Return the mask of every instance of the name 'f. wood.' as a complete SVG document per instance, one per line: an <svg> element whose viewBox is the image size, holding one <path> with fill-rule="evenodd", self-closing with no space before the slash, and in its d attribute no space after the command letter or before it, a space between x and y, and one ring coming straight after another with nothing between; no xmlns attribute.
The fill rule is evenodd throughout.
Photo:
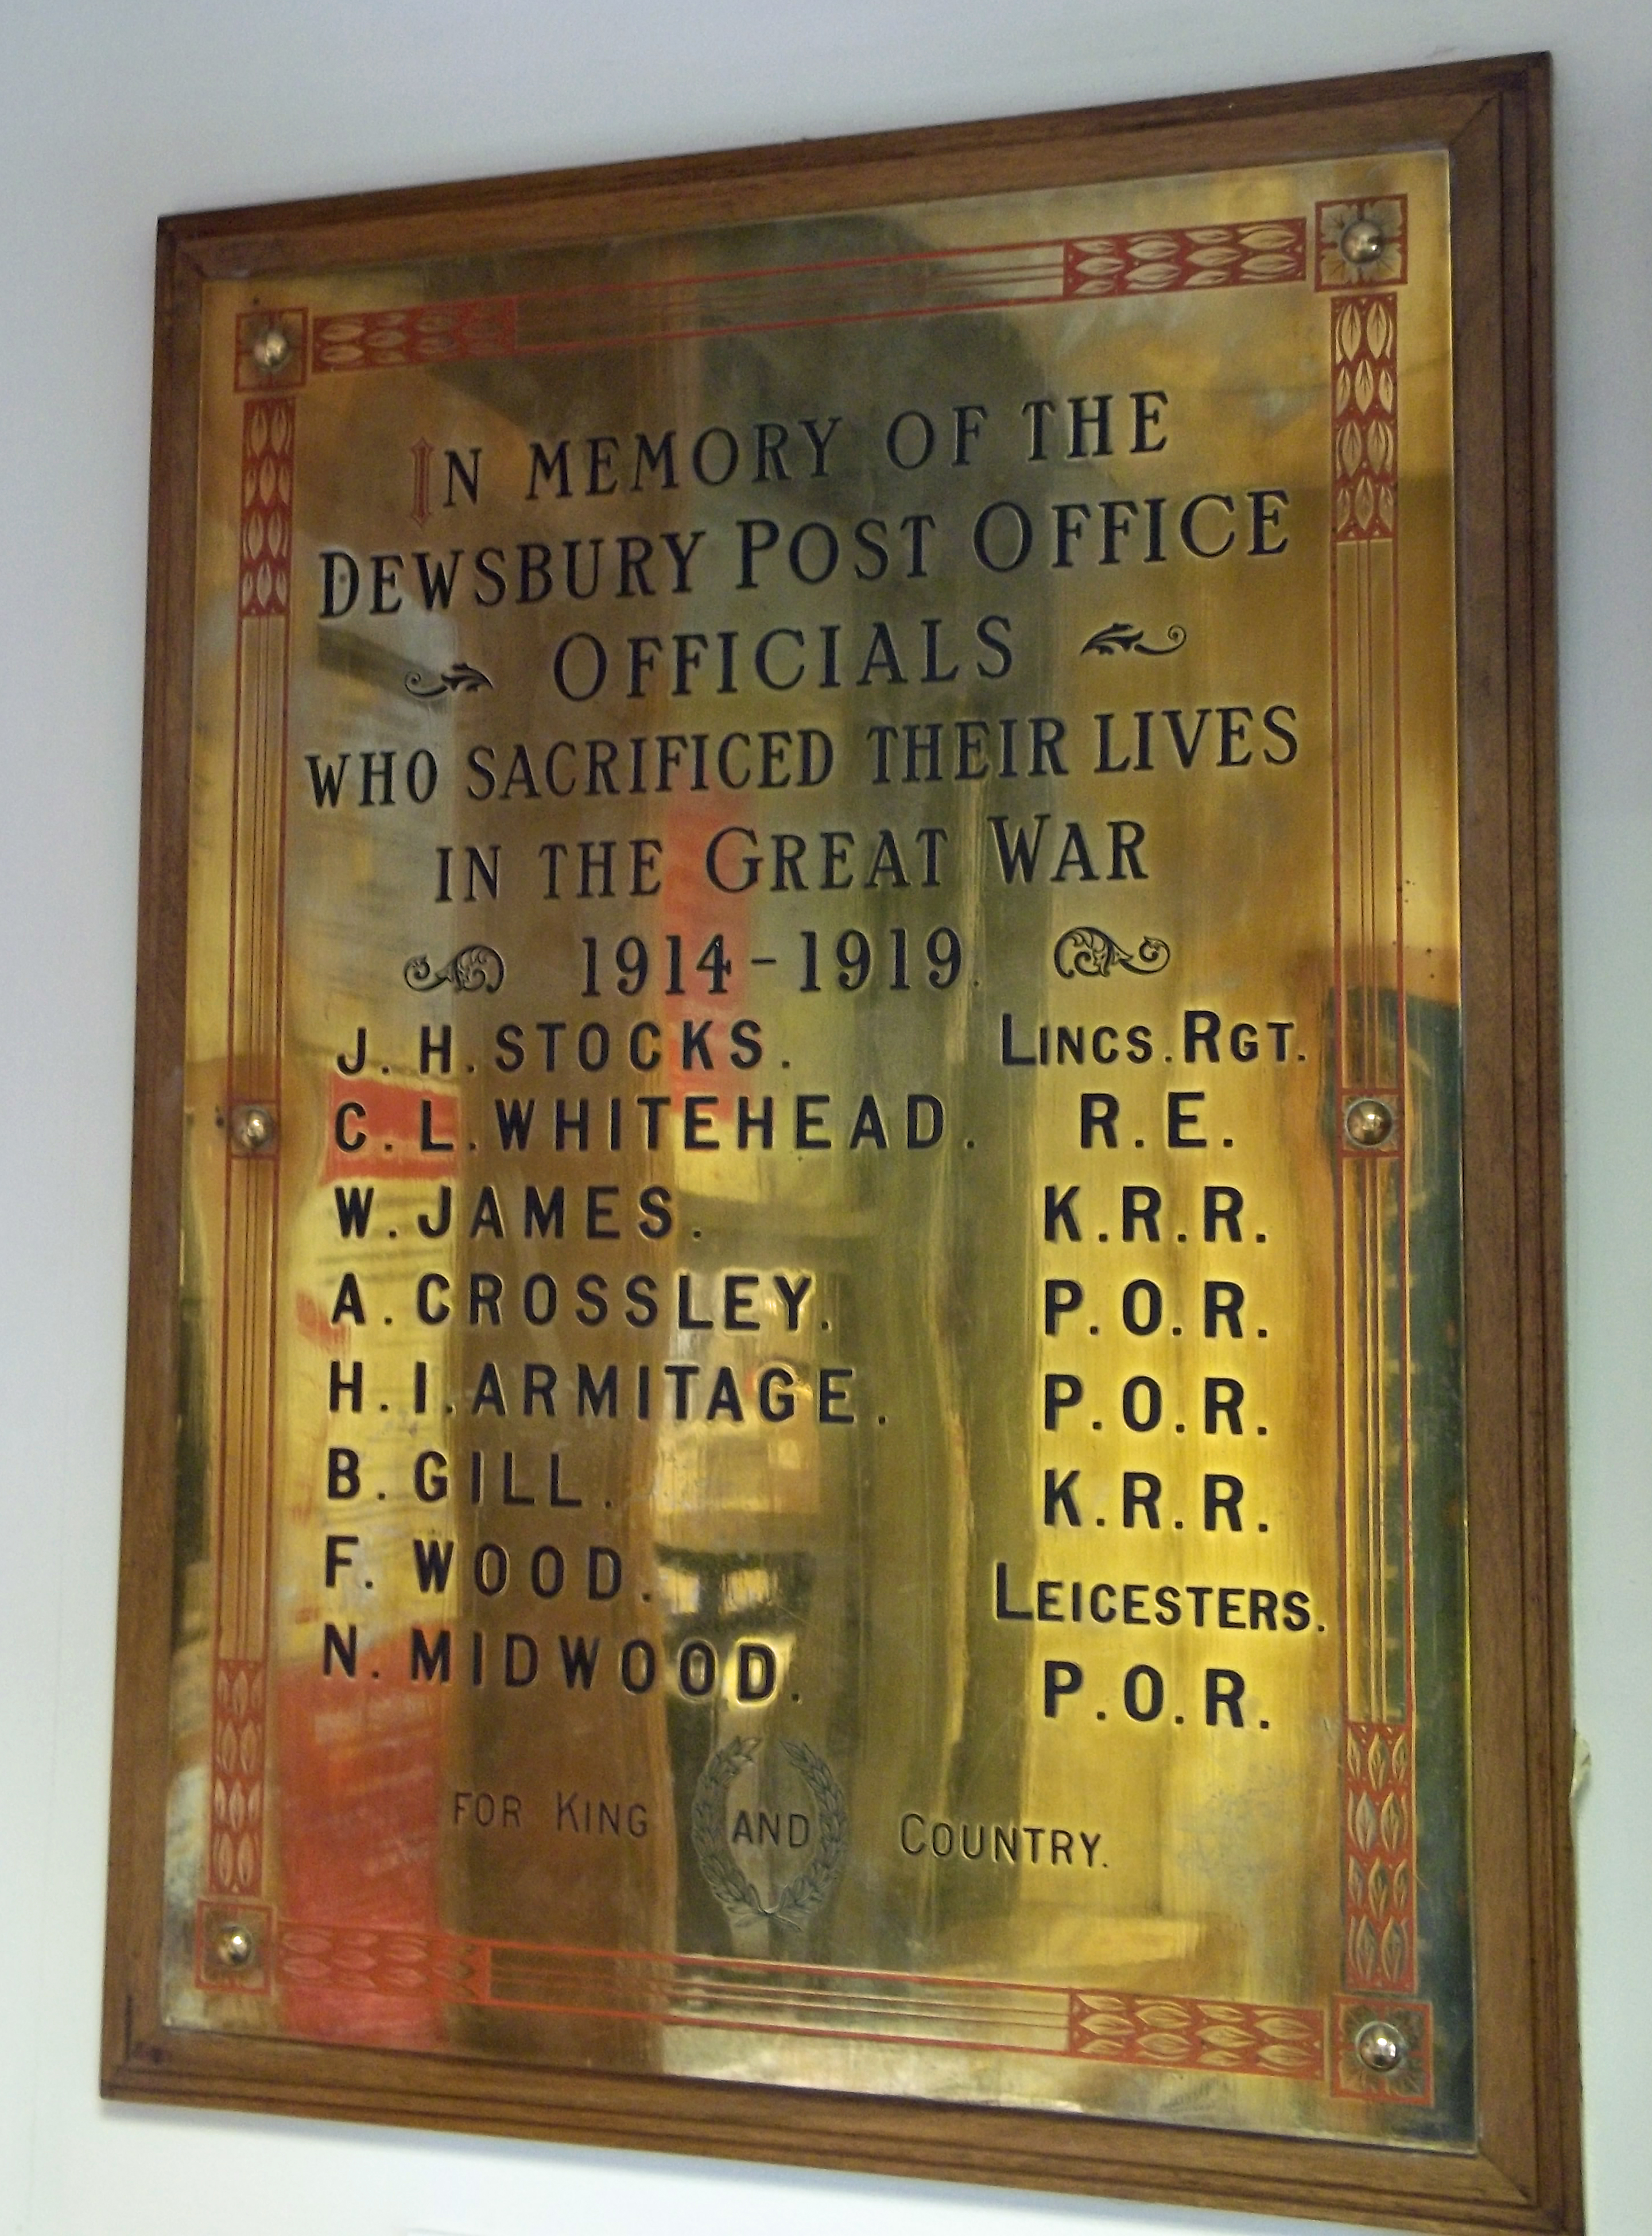
<svg viewBox="0 0 1652 2236"><path fill-rule="evenodd" d="M161 227L130 1398L104 2078L110 2093L938 2174L1468 2231L1578 2228L1557 1289L1545 65L1528 61L186 220Z"/></svg>

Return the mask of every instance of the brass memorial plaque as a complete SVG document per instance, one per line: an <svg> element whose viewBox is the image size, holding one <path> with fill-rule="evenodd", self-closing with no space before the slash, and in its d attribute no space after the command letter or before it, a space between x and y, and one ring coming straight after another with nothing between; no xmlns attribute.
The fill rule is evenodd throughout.
<svg viewBox="0 0 1652 2236"><path fill-rule="evenodd" d="M808 187L670 214L352 235L346 250L273 226L260 256L202 255L191 335L176 799L188 832L169 1178L176 1285L169 1603L150 1980L155 2027L198 2076L230 2048L245 2102L291 2045L352 2054L339 2073L460 2072L472 2094L397 2114L594 2134L545 2106L648 2101L665 2081L764 2083L769 2151L813 2095L854 2135L860 2101L1031 2112L1093 2151L1175 2130L1372 2146L1458 2199L1482 2152L1465 1424L1463 490L1459 180L1446 134L1122 165L1030 162L995 178ZM496 2068L541 2109L488 2110Z"/></svg>

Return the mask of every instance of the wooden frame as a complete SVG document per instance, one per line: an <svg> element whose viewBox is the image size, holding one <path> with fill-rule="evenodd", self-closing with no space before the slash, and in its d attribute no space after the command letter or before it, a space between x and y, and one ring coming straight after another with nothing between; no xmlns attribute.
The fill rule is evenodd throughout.
<svg viewBox="0 0 1652 2236"><path fill-rule="evenodd" d="M160 227L127 1437L102 2079L106 2095L1132 2196L1445 2231L1581 2229L1562 1391L1548 66L1545 57L1470 62L1370 78L168 220ZM1458 213L1455 271L1464 1008L1467 1360L1479 2149L1464 2154L1213 2133L664 2079L507 2073L453 2056L340 2049L169 2031L158 2014L168 1649L176 1315L153 1307L171 1294L177 1259L200 317L203 283L216 276L851 207L1017 187L1434 144L1450 150Z"/></svg>

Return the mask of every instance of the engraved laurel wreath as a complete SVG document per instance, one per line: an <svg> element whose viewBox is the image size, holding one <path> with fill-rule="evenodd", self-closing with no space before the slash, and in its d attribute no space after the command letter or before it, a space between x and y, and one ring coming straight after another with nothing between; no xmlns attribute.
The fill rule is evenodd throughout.
<svg viewBox="0 0 1652 2236"><path fill-rule="evenodd" d="M1163 970L1171 957L1168 943L1152 935L1143 938L1133 952L1101 928L1087 925L1072 928L1060 937L1054 950L1055 967L1062 978L1109 977L1115 965L1134 975L1153 975Z"/></svg>
<svg viewBox="0 0 1652 2236"><path fill-rule="evenodd" d="M505 961L492 946L475 943L461 950L441 969L432 969L427 955L421 954L407 961L403 974L405 984L414 992L431 992L443 984L451 984L457 992L498 992L505 978Z"/></svg>
<svg viewBox="0 0 1652 2236"><path fill-rule="evenodd" d="M773 1905L767 1905L730 1852L725 1821L726 1795L734 1780L760 1754L763 1742L746 1737L729 1743L711 1757L697 1782L689 1825L696 1858L708 1885L732 1922L753 1923L771 1918L790 1932L800 1931L807 1917L827 1900L841 1868L847 1840L847 1813L841 1788L826 1761L803 1742L785 1738L776 1743L807 1787L815 1805L818 1831L814 1854L805 1868L780 1888Z"/></svg>

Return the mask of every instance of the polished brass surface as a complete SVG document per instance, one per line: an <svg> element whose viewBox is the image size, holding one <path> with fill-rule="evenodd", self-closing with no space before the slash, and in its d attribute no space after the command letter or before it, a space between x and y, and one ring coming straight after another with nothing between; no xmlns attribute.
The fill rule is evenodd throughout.
<svg viewBox="0 0 1652 2236"><path fill-rule="evenodd" d="M263 372L275 374L286 365L292 353L292 341L283 328L278 326L272 326L257 335L251 345L251 353L257 366Z"/></svg>
<svg viewBox="0 0 1652 2236"><path fill-rule="evenodd" d="M1383 2021L1371 2021L1361 2028L1355 2038L1357 2051L1361 2062L1374 2073L1391 2073L1404 2063L1407 2052L1407 2044L1398 2030Z"/></svg>
<svg viewBox="0 0 1652 2236"><path fill-rule="evenodd" d="M1379 222L1370 217L1360 217L1351 221L1342 233L1340 244L1343 255L1352 266L1367 266L1381 255L1384 246L1384 236Z"/></svg>
<svg viewBox="0 0 1652 2236"><path fill-rule="evenodd" d="M893 208L617 242L208 286L203 327L167 2017L176 2027L1451 2148L1474 2139L1461 1446L1458 844L1447 160L1417 152Z"/></svg>
<svg viewBox="0 0 1652 2236"><path fill-rule="evenodd" d="M273 1114L260 1105L238 1105L231 1115L228 1125L232 1148L244 1154L255 1154L272 1149L275 1143L276 1126Z"/></svg>
<svg viewBox="0 0 1652 2236"><path fill-rule="evenodd" d="M1350 1141L1358 1147L1368 1148L1379 1147L1386 1141L1392 1133L1395 1121L1392 1107L1379 1098L1361 1096L1349 1106L1345 1121L1345 1130Z"/></svg>

